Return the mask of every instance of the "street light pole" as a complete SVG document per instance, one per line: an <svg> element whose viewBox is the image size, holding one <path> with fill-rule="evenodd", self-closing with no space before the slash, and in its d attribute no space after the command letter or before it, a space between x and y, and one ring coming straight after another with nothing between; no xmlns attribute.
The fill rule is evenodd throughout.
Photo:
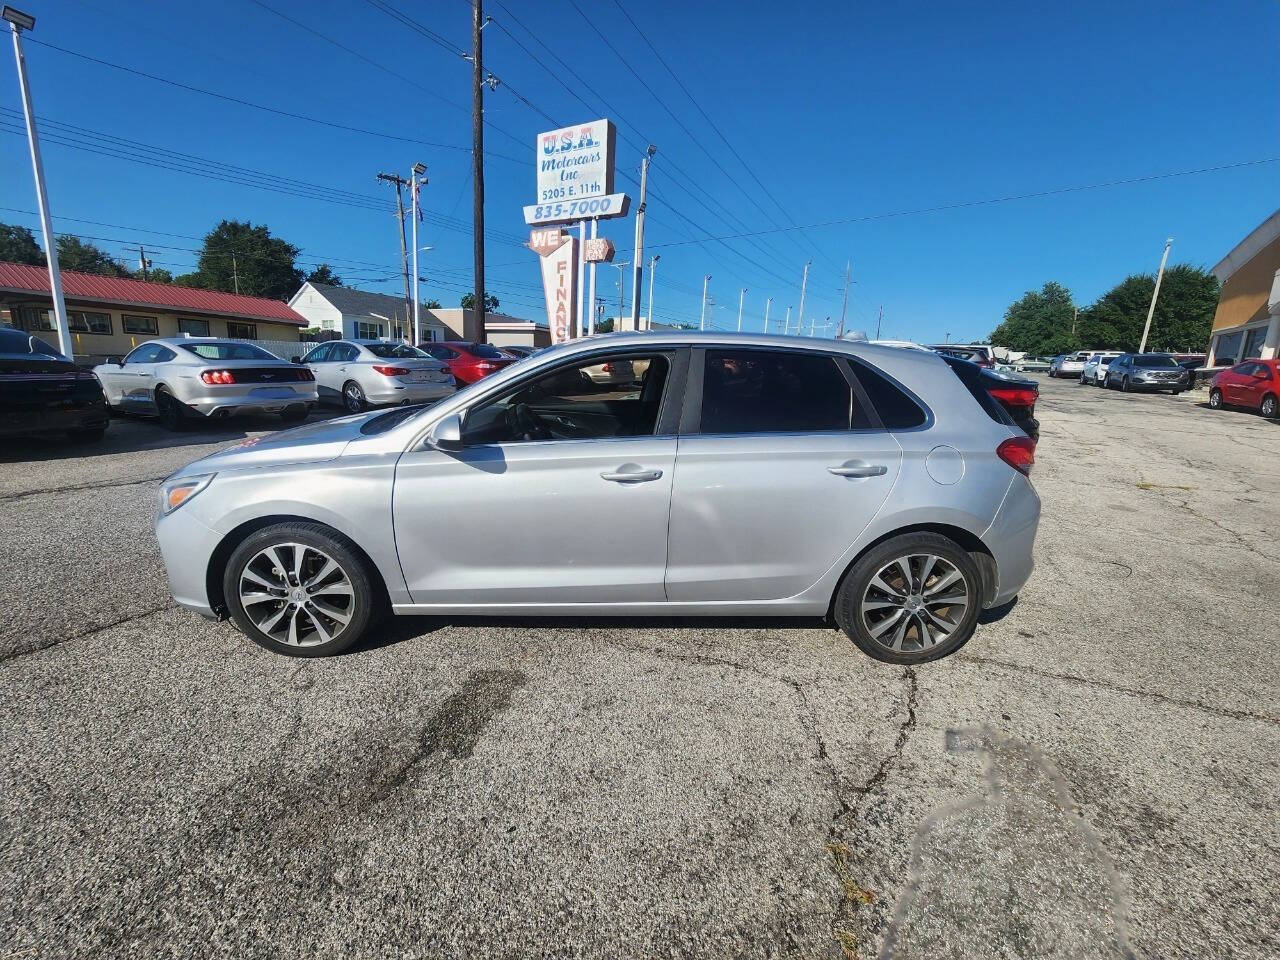
<svg viewBox="0 0 1280 960"><path fill-rule="evenodd" d="M766 300L766 307L764 317L764 323L763 332L767 334L768 333L769 315L771 303L773 298L771 297Z"/></svg>
<svg viewBox="0 0 1280 960"><path fill-rule="evenodd" d="M412 166L410 181L412 209L412 230L413 250L412 261L413 275L412 292L413 296L412 311L413 334L411 340L415 344L423 341L420 314L419 273L419 251L418 228L421 211L419 196L419 186L427 182L425 177L426 167L420 161Z"/></svg>
<svg viewBox="0 0 1280 960"><path fill-rule="evenodd" d="M807 285L807 279L811 263L809 260L804 267L800 299L797 332L798 336L801 331L803 322L804 304Z"/></svg>
<svg viewBox="0 0 1280 960"><path fill-rule="evenodd" d="M660 255L655 255L650 259L649 266L649 279L648 306L646 326L648 330L653 330L653 308L654 286L654 278L656 271L656 264L660 259Z"/></svg>
<svg viewBox="0 0 1280 960"><path fill-rule="evenodd" d="M712 275L704 275L704 281L699 330L705 330L705 322L707 295L708 284Z"/></svg>
<svg viewBox="0 0 1280 960"><path fill-rule="evenodd" d="M1173 238L1168 238L1165 245L1148 312L1138 353L1144 353L1151 324L1170 248L1173 242Z"/></svg>
<svg viewBox="0 0 1280 960"><path fill-rule="evenodd" d="M740 333L742 329L743 308L745 295L748 288L743 287L740 291L740 296L737 329Z"/></svg>
<svg viewBox="0 0 1280 960"><path fill-rule="evenodd" d="M784 323L784 329L783 334L786 335L789 331L789 324L792 307L789 305L787 309L786 317Z"/></svg>
<svg viewBox="0 0 1280 960"><path fill-rule="evenodd" d="M60 350L68 359L73 359L73 345L70 334L57 254L52 227L42 161L23 49L21 42L21 31L33 29L36 18L5 5L0 14L10 25L18 77L24 110L29 147L33 166L39 212L51 289L51 297Z"/></svg>
<svg viewBox="0 0 1280 960"><path fill-rule="evenodd" d="M633 299L631 307L631 330L639 330L640 307L639 298L641 288L643 267L643 247L648 168L651 159L656 153L657 148L650 143L642 160L639 201L635 217L635 250L633 260Z"/></svg>

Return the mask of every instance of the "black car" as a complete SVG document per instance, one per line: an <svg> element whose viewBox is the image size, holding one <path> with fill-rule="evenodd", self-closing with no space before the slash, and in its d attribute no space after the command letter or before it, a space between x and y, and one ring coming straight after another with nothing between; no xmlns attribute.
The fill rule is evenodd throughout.
<svg viewBox="0 0 1280 960"><path fill-rule="evenodd" d="M0 438L64 434L78 440L101 440L107 430L108 408L101 384L93 373L78 367L48 343L23 331L0 327Z"/></svg>
<svg viewBox="0 0 1280 960"><path fill-rule="evenodd" d="M1010 424L1018 427L1034 440L1038 441L1039 424L1034 415L1035 404L1038 398L1039 387L1037 381L996 372L980 366L977 362L943 353L942 358L953 370L973 395L995 419L1002 420L1007 417ZM997 409L1004 416L995 416Z"/></svg>

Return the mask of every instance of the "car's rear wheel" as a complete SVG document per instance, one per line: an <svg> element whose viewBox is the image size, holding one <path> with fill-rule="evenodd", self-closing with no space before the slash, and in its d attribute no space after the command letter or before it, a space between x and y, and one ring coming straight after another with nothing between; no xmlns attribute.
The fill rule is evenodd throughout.
<svg viewBox="0 0 1280 960"><path fill-rule="evenodd" d="M1220 409L1223 405L1223 396L1221 390L1217 388L1213 388L1210 392L1209 397L1209 405L1211 409Z"/></svg>
<svg viewBox="0 0 1280 960"><path fill-rule="evenodd" d="M187 412L185 406L162 387L157 389L155 396L155 403L160 424L166 429L173 431L183 430L187 423Z"/></svg>
<svg viewBox="0 0 1280 960"><path fill-rule="evenodd" d="M323 657L341 652L361 638L379 613L380 595L364 559L344 536L320 524L294 522L271 525L251 535L233 551L223 575L224 596L230 615L242 632L265 648L281 654L302 657Z"/></svg>
<svg viewBox="0 0 1280 960"><path fill-rule="evenodd" d="M1263 399L1260 409L1261 415L1269 419L1275 419L1280 416L1280 403L1275 395L1269 394Z"/></svg>
<svg viewBox="0 0 1280 960"><path fill-rule="evenodd" d="M352 413L364 412L367 408L367 400L360 385L354 381L348 381L343 387L343 403L345 408Z"/></svg>
<svg viewBox="0 0 1280 960"><path fill-rule="evenodd" d="M971 555L951 539L937 534L923 532L900 535L880 544L857 561L845 577L837 593L834 610L837 623L861 650L877 660L910 665L935 660L953 653L973 635L982 602L982 578Z"/></svg>

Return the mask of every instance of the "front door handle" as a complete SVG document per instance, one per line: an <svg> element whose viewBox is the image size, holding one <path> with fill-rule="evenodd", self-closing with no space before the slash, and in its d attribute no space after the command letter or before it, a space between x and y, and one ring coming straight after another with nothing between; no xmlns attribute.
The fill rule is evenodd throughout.
<svg viewBox="0 0 1280 960"><path fill-rule="evenodd" d="M885 475L888 468L883 465L861 464L852 464L839 466L828 467L829 472L838 476L854 478L864 478Z"/></svg>
<svg viewBox="0 0 1280 960"><path fill-rule="evenodd" d="M623 467L618 472L607 472L599 474L602 479L613 482L625 483L646 482L660 479L663 475L663 471L658 469L646 470L639 469L627 470Z"/></svg>

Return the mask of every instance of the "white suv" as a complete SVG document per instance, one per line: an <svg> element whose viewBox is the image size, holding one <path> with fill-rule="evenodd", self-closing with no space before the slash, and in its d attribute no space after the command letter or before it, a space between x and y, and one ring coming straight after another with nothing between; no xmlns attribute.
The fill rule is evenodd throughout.
<svg viewBox="0 0 1280 960"><path fill-rule="evenodd" d="M1111 361L1122 354L1119 350L1109 352L1097 352L1090 355L1084 366L1080 376L1081 383L1091 383L1096 386L1101 386L1105 384L1108 367Z"/></svg>

